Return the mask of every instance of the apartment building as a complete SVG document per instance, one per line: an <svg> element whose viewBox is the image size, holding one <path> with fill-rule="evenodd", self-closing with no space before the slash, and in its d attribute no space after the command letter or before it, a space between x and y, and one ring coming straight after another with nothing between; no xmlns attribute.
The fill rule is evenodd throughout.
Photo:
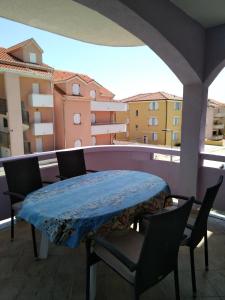
<svg viewBox="0 0 225 300"><path fill-rule="evenodd" d="M53 69L42 62L42 55L43 51L37 43L33 39L29 39L13 46L8 48L0 48L0 157L19 155L26 153L54 150L53 101L53 96L52 79Z"/></svg>
<svg viewBox="0 0 225 300"><path fill-rule="evenodd" d="M225 120L225 104L222 103L215 100L208 99L207 115L206 118L207 118L206 125L206 129L205 133L206 141L207 144L219 145L223 145L224 132Z"/></svg>
<svg viewBox="0 0 225 300"><path fill-rule="evenodd" d="M127 109L127 104L118 102L113 100L114 94L86 75L64 71L56 70L54 72L54 115L55 117L56 149L68 148L93 145L107 145L112 143L116 133L124 133L127 131L125 122L116 122L115 117L115 112L126 111Z"/></svg>
<svg viewBox="0 0 225 300"><path fill-rule="evenodd" d="M181 139L182 109L182 98L163 92L158 92L152 93L141 94L121 100L122 103L128 103L128 112L116 112L116 118L117 122L123 122L127 124L127 133L120 133L116 135L116 140L124 141L137 142L149 144L165 145L169 146L180 145Z"/></svg>

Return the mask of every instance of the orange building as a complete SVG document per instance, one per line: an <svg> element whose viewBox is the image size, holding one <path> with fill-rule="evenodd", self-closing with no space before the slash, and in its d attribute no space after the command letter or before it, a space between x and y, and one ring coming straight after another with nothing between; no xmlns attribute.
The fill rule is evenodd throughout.
<svg viewBox="0 0 225 300"><path fill-rule="evenodd" d="M56 149L68 148L92 145L112 144L112 140L115 138L115 134L119 132L126 132L126 124L115 124L115 111L125 111L127 106L123 103L119 103L113 100L114 94L86 75L63 71L54 70L54 98Z"/></svg>
<svg viewBox="0 0 225 300"><path fill-rule="evenodd" d="M53 69L42 62L42 50L39 46L32 38L21 43L15 45L9 48L0 48L0 157L15 155L21 155L25 153L46 151L54 149L53 102L53 96L52 79Z"/></svg>

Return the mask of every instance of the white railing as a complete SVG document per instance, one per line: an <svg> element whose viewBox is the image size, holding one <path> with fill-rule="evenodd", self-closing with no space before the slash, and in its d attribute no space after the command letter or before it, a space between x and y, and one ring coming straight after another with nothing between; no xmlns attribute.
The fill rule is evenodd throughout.
<svg viewBox="0 0 225 300"><path fill-rule="evenodd" d="M49 94L33 94L29 95L29 102L32 107L40 107L53 108L54 105L53 100L53 95Z"/></svg>
<svg viewBox="0 0 225 300"><path fill-rule="evenodd" d="M35 136L44 135L52 135L53 133L53 123L36 123L32 124L32 131Z"/></svg>
<svg viewBox="0 0 225 300"><path fill-rule="evenodd" d="M127 103L116 102L112 102L108 101L109 102L103 101L91 101L91 111L127 111L128 108Z"/></svg>
<svg viewBox="0 0 225 300"><path fill-rule="evenodd" d="M96 124L96 123L91 125L91 135L106 134L119 133L128 131L127 130L127 125L125 124Z"/></svg>

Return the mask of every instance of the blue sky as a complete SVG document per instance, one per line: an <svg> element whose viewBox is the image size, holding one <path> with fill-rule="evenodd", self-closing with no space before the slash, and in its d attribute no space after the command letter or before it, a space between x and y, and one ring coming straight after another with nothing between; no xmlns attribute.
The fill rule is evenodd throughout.
<svg viewBox="0 0 225 300"><path fill-rule="evenodd" d="M81 42L40 30L1 18L0 19L0 46L6 48L29 38L33 37L43 50L44 54L43 58L45 63L57 69L66 70L86 74L93 78L114 93L116 99L119 99L141 93L160 91L164 91L175 95L182 96L182 85L178 79L166 65L152 50L145 46L139 47L122 48L99 46ZM224 86L225 78L225 71L222 71L210 88L209 97L218 100L225 102L225 90Z"/></svg>

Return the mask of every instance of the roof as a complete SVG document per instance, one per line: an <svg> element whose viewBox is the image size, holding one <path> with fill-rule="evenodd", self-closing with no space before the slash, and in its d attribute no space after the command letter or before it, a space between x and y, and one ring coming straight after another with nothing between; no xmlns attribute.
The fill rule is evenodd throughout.
<svg viewBox="0 0 225 300"><path fill-rule="evenodd" d="M144 101L148 101L155 100L153 101L162 100L178 100L182 101L183 99L180 97L175 95L169 94L165 92L157 92L153 93L147 93L135 95L134 96L119 100L122 102L133 102Z"/></svg>
<svg viewBox="0 0 225 300"><path fill-rule="evenodd" d="M16 57L14 57L10 52L9 54L9 49L12 49L14 46L11 47L7 49L7 48L0 47L0 71L5 71L18 72L26 74L30 76L39 76L43 77L47 79L51 77L52 77L53 68L52 70L52 68L45 64L34 64L22 61ZM15 44L15 49L17 49L17 47L22 47L28 40L16 45Z"/></svg>
<svg viewBox="0 0 225 300"><path fill-rule="evenodd" d="M33 38L29 38L31 39L28 39L24 41L12 46L8 48L7 47L7 52L9 53L19 49L23 47L28 44L32 43L35 44L36 48L37 47L42 53L43 51Z"/></svg>
<svg viewBox="0 0 225 300"><path fill-rule="evenodd" d="M215 107L213 108L218 107L223 107L221 106L225 107L225 103L223 103L219 101L212 99L208 99L208 106Z"/></svg>
<svg viewBox="0 0 225 300"><path fill-rule="evenodd" d="M59 70L54 70L53 77L53 79L56 84L59 82L66 81L70 80L74 78L78 78L85 82L87 84L91 83L95 83L100 88L98 88L101 95L112 97L115 95L113 93L101 85L93 79L88 76L84 74L76 73L67 71Z"/></svg>

